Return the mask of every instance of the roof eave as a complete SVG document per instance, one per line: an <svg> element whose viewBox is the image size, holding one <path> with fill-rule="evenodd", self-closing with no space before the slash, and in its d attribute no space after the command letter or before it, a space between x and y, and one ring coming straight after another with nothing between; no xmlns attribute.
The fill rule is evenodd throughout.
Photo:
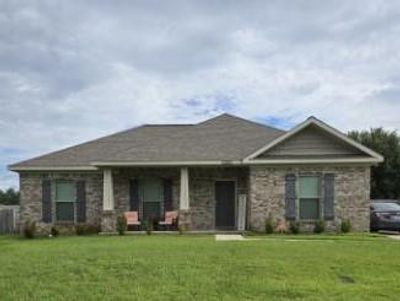
<svg viewBox="0 0 400 301"><path fill-rule="evenodd" d="M94 166L101 167L130 167L130 166L134 167L139 166L137 167L144 166L207 166L230 165L239 165L243 162L239 160L218 160L206 161L202 161L99 161L90 163Z"/></svg>
<svg viewBox="0 0 400 301"><path fill-rule="evenodd" d="M10 165L12 166L8 166L8 170L16 172L27 171L94 171L99 169L95 166L18 166Z"/></svg>

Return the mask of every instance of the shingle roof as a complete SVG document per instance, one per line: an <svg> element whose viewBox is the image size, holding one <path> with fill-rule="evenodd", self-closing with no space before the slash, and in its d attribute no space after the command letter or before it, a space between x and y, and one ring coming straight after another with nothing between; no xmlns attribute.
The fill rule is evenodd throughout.
<svg viewBox="0 0 400 301"><path fill-rule="evenodd" d="M123 162L178 161L203 161L226 160L240 160L284 133L284 131L227 114L223 114L216 117L197 124L189 125L145 125L108 136L12 165L10 169L17 167L62 167L69 166L73 167L88 166L95 162Z"/></svg>

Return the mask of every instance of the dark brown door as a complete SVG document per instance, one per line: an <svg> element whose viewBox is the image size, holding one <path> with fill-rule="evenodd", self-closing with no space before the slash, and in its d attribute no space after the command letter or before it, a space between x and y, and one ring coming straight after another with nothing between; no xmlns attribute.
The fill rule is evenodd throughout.
<svg viewBox="0 0 400 301"><path fill-rule="evenodd" d="M235 226L235 181L216 181L215 184L215 189L216 211L216 219L215 224L217 229L226 230L233 230Z"/></svg>

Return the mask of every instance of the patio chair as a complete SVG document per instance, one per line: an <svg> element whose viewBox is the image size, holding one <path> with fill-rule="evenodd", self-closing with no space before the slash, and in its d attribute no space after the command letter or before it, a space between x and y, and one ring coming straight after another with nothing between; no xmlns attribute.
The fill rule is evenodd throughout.
<svg viewBox="0 0 400 301"><path fill-rule="evenodd" d="M130 226L134 228L139 228L141 225L141 223L138 218L138 212L136 211L131 211L127 212L123 212L126 220L128 230Z"/></svg>
<svg viewBox="0 0 400 301"><path fill-rule="evenodd" d="M176 211L169 211L165 212L165 220L159 222L159 225L165 227L165 230L172 230L173 227L176 226L176 222L178 217L178 212Z"/></svg>

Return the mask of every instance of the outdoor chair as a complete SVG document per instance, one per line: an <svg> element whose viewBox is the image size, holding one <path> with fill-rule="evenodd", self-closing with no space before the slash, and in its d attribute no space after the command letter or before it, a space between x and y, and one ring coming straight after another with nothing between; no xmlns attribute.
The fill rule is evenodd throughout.
<svg viewBox="0 0 400 301"><path fill-rule="evenodd" d="M173 230L174 227L176 227L176 223L178 216L178 212L176 211L168 211L166 212L165 213L165 220L159 222L159 225L164 227L166 231L167 230Z"/></svg>
<svg viewBox="0 0 400 301"><path fill-rule="evenodd" d="M124 215L125 217L128 230L129 230L129 227L136 228L140 228L141 224L141 223L138 218L138 212L136 211L128 211L130 212L125 212Z"/></svg>

